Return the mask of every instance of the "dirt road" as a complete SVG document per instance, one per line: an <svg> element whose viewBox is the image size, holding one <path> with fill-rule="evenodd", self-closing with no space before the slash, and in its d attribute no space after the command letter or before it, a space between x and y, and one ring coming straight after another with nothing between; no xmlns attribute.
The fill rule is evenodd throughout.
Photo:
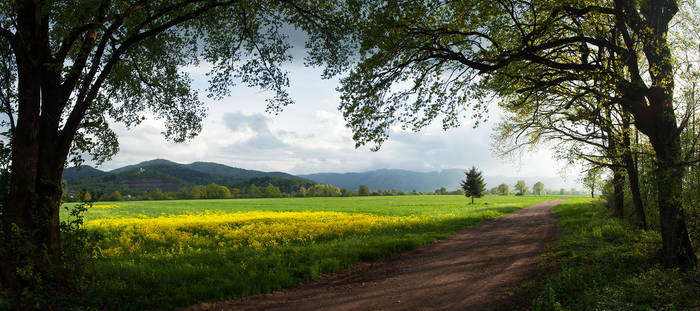
<svg viewBox="0 0 700 311"><path fill-rule="evenodd" d="M550 212L551 208L565 200L557 200L540 203L462 231L444 240L402 253L380 262L358 264L355 268L278 292L247 297L239 300L202 304L182 309L187 311L204 310L403 310L492 310L502 308L508 286L525 283L536 269L540 255L545 249L546 244L554 239L558 233L556 221Z"/></svg>

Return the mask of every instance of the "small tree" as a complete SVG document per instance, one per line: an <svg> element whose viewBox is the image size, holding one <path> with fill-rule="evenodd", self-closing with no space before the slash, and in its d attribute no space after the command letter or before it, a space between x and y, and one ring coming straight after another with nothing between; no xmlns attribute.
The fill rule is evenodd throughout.
<svg viewBox="0 0 700 311"><path fill-rule="evenodd" d="M368 186L364 185L360 185L358 191L358 195L361 196L367 196L371 195L371 192Z"/></svg>
<svg viewBox="0 0 700 311"><path fill-rule="evenodd" d="M515 186L516 190L518 190L517 196L518 195L524 195L528 192L528 188L524 180L518 180Z"/></svg>
<svg viewBox="0 0 700 311"><path fill-rule="evenodd" d="M544 195L546 194L544 185L543 183L538 181L533 187L533 193L537 195Z"/></svg>
<svg viewBox="0 0 700 311"><path fill-rule="evenodd" d="M497 189L497 193L501 195L509 195L510 193L510 189L508 185L504 183L503 183L499 185Z"/></svg>
<svg viewBox="0 0 700 311"><path fill-rule="evenodd" d="M262 196L262 191L254 184L253 184L249 186L247 191L248 197L253 198L257 198Z"/></svg>
<svg viewBox="0 0 700 311"><path fill-rule="evenodd" d="M264 189L265 195L265 197L272 198L280 197L281 196L281 192L279 188L271 184L270 184Z"/></svg>
<svg viewBox="0 0 700 311"><path fill-rule="evenodd" d="M122 201L123 199L123 197L119 191L115 191L110 195L109 200L112 201Z"/></svg>
<svg viewBox="0 0 700 311"><path fill-rule="evenodd" d="M462 189L467 197L471 197L471 204L474 204L474 197L478 198L482 197L484 193L485 187L481 173L473 166L469 171L465 172L466 178L461 184Z"/></svg>
<svg viewBox="0 0 700 311"><path fill-rule="evenodd" d="M298 196L301 197L306 197L307 195L307 190L304 186L300 186L298 192Z"/></svg>
<svg viewBox="0 0 700 311"><path fill-rule="evenodd" d="M594 194L596 189L602 188L603 182L601 175L601 170L598 168L594 168L587 171L586 175L583 177L582 182L585 188L589 190L592 198L594 198ZM575 194L573 188L572 190L572 194Z"/></svg>
<svg viewBox="0 0 700 311"><path fill-rule="evenodd" d="M205 199L206 197L206 189L204 186L198 185L199 186L194 186L191 191L191 198L194 199Z"/></svg>
<svg viewBox="0 0 700 311"><path fill-rule="evenodd" d="M151 192L149 196L151 200L163 200L164 198L164 196L161 190L157 188Z"/></svg>

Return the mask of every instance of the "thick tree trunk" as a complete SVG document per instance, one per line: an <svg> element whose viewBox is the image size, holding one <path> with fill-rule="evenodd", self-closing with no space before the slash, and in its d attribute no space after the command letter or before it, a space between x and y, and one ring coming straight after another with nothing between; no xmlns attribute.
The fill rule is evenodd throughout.
<svg viewBox="0 0 700 311"><path fill-rule="evenodd" d="M9 288L17 288L21 281L16 274L17 268L21 266L25 258L10 245L29 243L39 245L41 237L37 235L36 228L39 221L36 211L33 207L37 201L36 188L39 142L38 138L40 107L40 71L32 61L22 55L17 58L18 68L18 117L12 140L12 156L10 186L7 202L2 217L3 234L6 240L4 263L0 267L3 284ZM25 236L28 241L20 241L20 235ZM47 260L33 260L39 265ZM40 249L34 252L40 255Z"/></svg>
<svg viewBox="0 0 700 311"><path fill-rule="evenodd" d="M639 129L648 136L655 152L657 167L655 174L662 241L663 245L662 252L664 263L669 266L687 267L698 263L689 238L683 207L682 192L683 179L685 171L682 161L680 134L677 124L671 95L660 89L652 88L647 97L649 101L649 106L635 105L632 111Z"/></svg>
<svg viewBox="0 0 700 311"><path fill-rule="evenodd" d="M33 284L37 278L44 282L59 282L61 276L56 274L54 266L61 258L59 214L61 191L61 176L69 148L63 139L59 139L59 127L62 103L68 100L65 92L60 89L60 74L51 65L51 50L48 43L48 18L36 3L22 1L17 7L18 12L17 25L17 39L13 46L17 64L18 80L18 118L12 137L12 158L10 178L11 184L1 222L6 244L0 272L1 282L9 291L19 291ZM28 279L18 276L18 268L31 268L34 274Z"/></svg>
<svg viewBox="0 0 700 311"><path fill-rule="evenodd" d="M682 182L685 171L681 164L681 156L680 139L677 135L675 138L661 139L652 139L652 144L656 152L658 167L656 174L656 183L658 191L658 201L660 216L661 233L663 242L663 256L666 264L672 266L687 266L696 262L696 258L689 237L683 210L682 191Z"/></svg>

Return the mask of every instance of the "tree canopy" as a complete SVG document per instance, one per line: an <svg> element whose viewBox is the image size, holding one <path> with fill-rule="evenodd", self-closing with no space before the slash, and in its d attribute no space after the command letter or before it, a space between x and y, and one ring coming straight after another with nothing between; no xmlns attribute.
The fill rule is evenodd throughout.
<svg viewBox="0 0 700 311"><path fill-rule="evenodd" d="M0 110L5 116L0 123L2 139L0 154L3 192L0 244L10 248L7 239L15 235L26 236L28 247L9 249L3 253L0 280L5 288L18 292L25 286L42 287L17 277L18 268L28 265L39 275L35 280L50 281L48 273L62 261L59 214L61 172L68 161L79 163L86 154L99 164L114 155L118 149L117 137L109 124L117 122L133 128L148 116L163 120L165 137L176 142L190 139L201 130L201 122L206 113L198 92L192 85L187 68L205 63L210 64L208 96L217 99L230 94L231 86L242 84L269 92L267 111L276 112L292 102L286 90L290 80L281 65L291 60L288 29L295 28L307 34L307 64L328 64L326 73L330 74L347 65L352 44L345 44L350 24L343 1L171 0L56 0L52 1L4 1L0 3L0 101Z"/></svg>
<svg viewBox="0 0 700 311"><path fill-rule="evenodd" d="M593 129L598 125L611 123L595 121L608 117L608 110L630 115L630 122L648 138L653 148L657 167L655 180L665 261L670 265L683 265L697 262L687 235L683 210L681 177L684 173L679 129L683 127L684 111L676 109L674 92L678 70L673 52L681 48L670 28L695 32L693 14L698 11L694 3L663 0L537 1L470 1L450 2L434 1L369 1L358 3L357 37L360 42L359 61L341 82L341 109L358 145L372 144L375 149L380 147L396 126L418 130L439 118L444 128L458 126L466 114L472 115L477 123L487 118L488 103L495 99L507 113L506 117L529 129L532 124L552 125L533 131L513 131L515 139L523 138L528 144L549 138L545 133L561 136L572 134L578 139L585 139L586 135L598 135Z"/></svg>
<svg viewBox="0 0 700 311"><path fill-rule="evenodd" d="M528 188L525 181L523 180L518 180L515 185L514 188L518 191L517 195L523 195L527 194L528 190Z"/></svg>

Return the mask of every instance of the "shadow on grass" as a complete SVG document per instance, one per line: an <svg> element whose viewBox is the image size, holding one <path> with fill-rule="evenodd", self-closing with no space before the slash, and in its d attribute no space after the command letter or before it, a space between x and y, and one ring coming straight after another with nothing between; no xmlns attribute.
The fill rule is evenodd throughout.
<svg viewBox="0 0 700 311"><path fill-rule="evenodd" d="M699 268L684 272L674 269L663 268L657 255L661 245L660 236L657 232L640 230L626 222L611 218L602 206L590 203L568 202L556 207L553 212L564 230L555 250L561 264L561 271L553 276L537 299L533 301L533 310L700 310L700 297Z"/></svg>

